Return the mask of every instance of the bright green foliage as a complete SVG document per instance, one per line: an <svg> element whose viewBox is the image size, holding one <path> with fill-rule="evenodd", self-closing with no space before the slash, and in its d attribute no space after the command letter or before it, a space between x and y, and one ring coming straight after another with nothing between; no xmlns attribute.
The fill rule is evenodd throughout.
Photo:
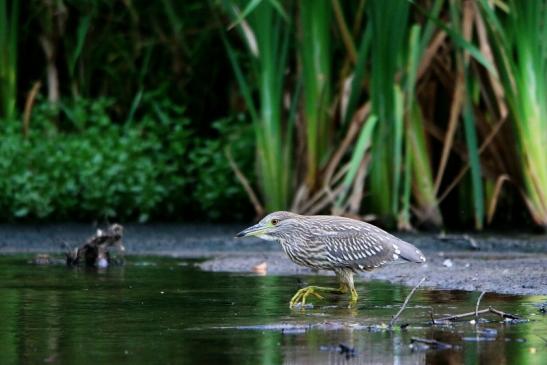
<svg viewBox="0 0 547 365"><path fill-rule="evenodd" d="M298 45L302 71L303 87L303 117L305 121L306 129L307 173L306 180L309 190L314 188L321 163L329 151L329 133L330 123L328 111L331 101L331 60L332 60L330 27L331 21L331 5L329 1L306 0L300 3L300 41Z"/></svg>
<svg viewBox="0 0 547 365"><path fill-rule="evenodd" d="M408 50L406 57L406 69L404 89L405 95L404 105L406 118L405 133L406 154L405 159L405 183L402 202L403 204L399 226L410 226L410 190L412 190L415 204L415 212L420 222L425 222L437 227L442 226L442 216L439 208L433 180L433 173L431 167L431 155L428 144L420 106L416 98L416 87L418 68L431 39L434 29L434 23L429 20L424 26L413 24L410 30ZM436 0L431 7L430 16L437 17L442 7L444 0Z"/></svg>
<svg viewBox="0 0 547 365"><path fill-rule="evenodd" d="M464 47L456 50L457 72L462 73L465 81L465 94L462 115L465 139L469 156L469 162L471 173L472 200L468 203L473 206L473 212L476 229L482 229L485 214L484 201L484 192L478 147L478 142L475 119L473 109L473 102L471 96L473 93L473 80L471 74L470 64L468 59L464 59L464 51L470 52L471 47ZM452 28L458 30L458 34L463 33L461 22L462 24L460 5L454 2L450 2L450 13L452 21ZM466 195L464 199L468 199Z"/></svg>
<svg viewBox="0 0 547 365"><path fill-rule="evenodd" d="M365 123L360 133L354 150L352 154L348 171L345 175L343 182L343 190L337 201L337 207L341 207L347 197L349 191L364 157L372 142L372 137L374 133L378 120L376 116L372 115Z"/></svg>
<svg viewBox="0 0 547 365"><path fill-rule="evenodd" d="M226 150L228 149L233 159L242 171L251 171L254 163L254 155L248 151L254 151L254 134L247 121L243 118L232 117L214 122L213 127L217 133L216 135L204 140L197 140L189 155L189 167L187 171L191 187L191 194L197 214L213 220L240 220L250 215L248 199L241 185L227 162ZM247 173L246 177L253 181L255 177Z"/></svg>
<svg viewBox="0 0 547 365"><path fill-rule="evenodd" d="M248 4L241 16L234 4L227 5L248 47L250 56L252 82L243 77L242 68L231 45L225 40L228 52L241 90L251 114L255 128L258 166L258 181L262 191L266 208L271 211L287 209L292 195L291 187L293 170L290 132L284 127L283 108L284 78L285 68L287 64L287 56L290 28L283 15L272 1L254 2ZM250 96L254 92L258 93L258 101L257 105ZM246 28L241 24L245 21Z"/></svg>
<svg viewBox="0 0 547 365"><path fill-rule="evenodd" d="M71 112L71 119L65 127L66 131L58 131L53 126L49 117L50 112L45 104L37 110L31 122L32 128L28 138L24 138L12 125L3 129L0 147L0 168L6 178L0 179L0 209L2 219L19 218L95 219L110 218L147 220L151 216L171 216L188 201L183 194L186 182L182 157L187 153L189 140L188 123L179 110L170 110L171 119L163 121L147 117L136 127L129 128L114 124L106 112L113 104L107 100L91 102L80 100L66 109Z"/></svg>
<svg viewBox="0 0 547 365"><path fill-rule="evenodd" d="M249 219L249 188L245 193L226 157L227 149L263 205L255 204L256 211L290 209L303 213L374 214L387 225L397 222L400 228L435 226L474 218L476 229L483 228L486 207L492 219L498 199L509 207L523 197L536 223L547 226L547 103L547 0L469 1L457 0L405 1L220 0L209 2L164 0L155 2L62 0L21 2L0 0L0 211L0 219L37 218L80 219L111 217L132 219L163 218ZM60 101L52 105L42 101L55 93ZM27 126L24 110L31 116L26 138L21 133ZM25 49L25 58L17 57L17 50Z"/></svg>
<svg viewBox="0 0 547 365"><path fill-rule="evenodd" d="M479 230L483 228L483 224L485 211L484 204L484 190L482 181L478 147L477 134L475 127L474 115L472 110L473 106L469 95L471 88L470 83L470 76L466 73L467 89L468 91L464 106L463 116L466 141L469 154L471 173L471 180L473 192L473 199L472 197L475 222L475 228Z"/></svg>
<svg viewBox="0 0 547 365"><path fill-rule="evenodd" d="M442 217L439 210L433 180L433 174L430 162L430 157L421 112L417 104L413 104L409 117L409 125L406 131L406 142L410 150L408 152L411 156L412 185L413 195L417 205L419 208L417 213L420 219L438 226L442 226Z"/></svg>
<svg viewBox="0 0 547 365"><path fill-rule="evenodd" d="M507 9L495 8L489 2L482 0L481 5L490 34L499 77L502 84L515 129L526 202L535 222L547 228L547 102L547 0L529 1L510 0L507 4Z"/></svg>
<svg viewBox="0 0 547 365"><path fill-rule="evenodd" d="M379 121L374 140L382 142L372 144L372 153L373 157L371 172L371 198L374 211L383 216L397 216L399 212L399 202L401 177L402 139L402 109L397 107L397 99L401 97L400 92L396 86L396 74L401 68L408 19L409 3L392 1L382 2L370 1L368 5L368 12L372 35L371 62L371 92L373 111L378 117ZM398 27L392 27L395 23Z"/></svg>

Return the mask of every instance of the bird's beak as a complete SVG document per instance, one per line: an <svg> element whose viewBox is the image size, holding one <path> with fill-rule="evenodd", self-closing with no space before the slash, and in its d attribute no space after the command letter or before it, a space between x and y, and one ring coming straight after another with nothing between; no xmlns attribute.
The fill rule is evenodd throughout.
<svg viewBox="0 0 547 365"><path fill-rule="evenodd" d="M236 235L236 237L257 236L258 236L265 232L267 228L268 227L265 227L259 223L244 230L240 232Z"/></svg>

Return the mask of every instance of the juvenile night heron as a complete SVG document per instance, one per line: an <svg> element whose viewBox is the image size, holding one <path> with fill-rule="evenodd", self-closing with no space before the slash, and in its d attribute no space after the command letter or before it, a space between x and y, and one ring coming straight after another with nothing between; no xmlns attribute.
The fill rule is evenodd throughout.
<svg viewBox="0 0 547 365"><path fill-rule="evenodd" d="M370 224L349 218L334 216L305 216L282 211L269 214L257 224L248 228L237 234L237 237L254 236L267 240L277 240L291 260L297 264L314 269L331 270L335 272L340 282L340 289L315 286L309 286L298 291L292 298L289 307L293 307L299 303L303 307L309 294L322 299L318 292L350 293L351 299L350 304L355 304L358 296L354 286L353 275L360 271L370 271L393 261L400 259L421 264L426 261L422 252L412 245Z"/></svg>

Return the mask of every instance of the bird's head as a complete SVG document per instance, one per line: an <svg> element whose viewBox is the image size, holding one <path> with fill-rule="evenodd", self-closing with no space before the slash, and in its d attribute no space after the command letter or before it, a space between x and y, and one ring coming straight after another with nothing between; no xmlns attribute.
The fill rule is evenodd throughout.
<svg viewBox="0 0 547 365"><path fill-rule="evenodd" d="M296 222L295 222L299 215L290 212L282 211L278 211L267 215L255 225L247 228L236 235L236 237L240 237L255 236L267 240L275 240L281 238L285 232L290 232L291 228Z"/></svg>

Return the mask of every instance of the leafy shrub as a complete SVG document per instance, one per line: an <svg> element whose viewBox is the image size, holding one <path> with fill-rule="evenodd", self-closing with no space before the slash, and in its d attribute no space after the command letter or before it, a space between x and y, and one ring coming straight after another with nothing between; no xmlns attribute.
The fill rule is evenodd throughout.
<svg viewBox="0 0 547 365"><path fill-rule="evenodd" d="M253 162L255 149L253 131L249 123L242 118L232 117L213 122L213 128L217 131L217 136L202 140L197 140L189 155L189 171L192 184L192 194L197 208L201 215L211 220L219 220L230 221L237 220L253 215L249 199L228 163L225 149L229 149L233 159L248 179L253 180Z"/></svg>
<svg viewBox="0 0 547 365"><path fill-rule="evenodd" d="M183 110L170 105L157 106L163 117L146 115L137 123L121 125L115 123L110 119L108 111L113 104L111 100L88 101L79 99L72 105L63 105L59 125L55 126L52 121L56 112L44 103L37 106L30 124L30 134L26 137L22 136L16 125L5 125L0 144L0 219L20 218L37 219L51 218L60 219L110 218L147 220L151 216L165 217L174 214L177 209L188 203L184 190L187 183L184 162L190 140L189 121L183 117Z"/></svg>

